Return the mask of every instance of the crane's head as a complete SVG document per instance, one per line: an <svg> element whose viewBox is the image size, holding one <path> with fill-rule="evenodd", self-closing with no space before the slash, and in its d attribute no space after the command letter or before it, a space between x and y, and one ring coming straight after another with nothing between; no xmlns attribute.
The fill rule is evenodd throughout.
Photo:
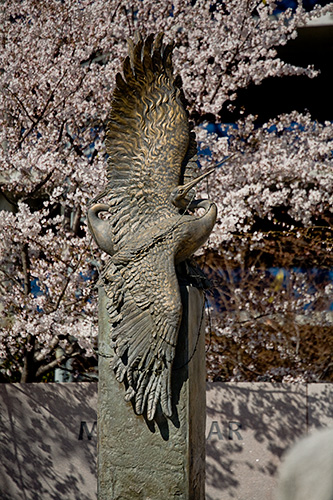
<svg viewBox="0 0 333 500"><path fill-rule="evenodd" d="M195 186L202 180L212 173L216 169L213 168L189 182L183 185L178 186L171 192L170 199L171 203L178 208L183 209L183 210L187 209L193 200L189 194L190 190Z"/></svg>
<svg viewBox="0 0 333 500"><path fill-rule="evenodd" d="M212 168L203 174L191 181L186 184L177 186L171 193L170 198L171 203L178 208L185 210L189 208L193 200L193 197L187 196L192 188L213 172L215 171L216 167L218 167L238 153L234 153L228 157L227 157L217 164Z"/></svg>

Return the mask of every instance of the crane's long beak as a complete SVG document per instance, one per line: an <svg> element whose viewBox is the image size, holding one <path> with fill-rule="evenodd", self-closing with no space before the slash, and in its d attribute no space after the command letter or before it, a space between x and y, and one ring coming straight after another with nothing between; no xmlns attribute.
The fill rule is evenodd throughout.
<svg viewBox="0 0 333 500"><path fill-rule="evenodd" d="M185 198L186 195L191 189L205 178L209 176L211 173L215 171L215 167L214 167L203 174L197 177L193 180L187 183L182 186L182 194Z"/></svg>
<svg viewBox="0 0 333 500"><path fill-rule="evenodd" d="M203 174L199 176L193 180L182 186L182 196L186 197L186 195L190 190L191 189L205 178L209 176L211 173L215 171L217 167L221 165L228 160L233 157L236 153L234 153L220 162Z"/></svg>

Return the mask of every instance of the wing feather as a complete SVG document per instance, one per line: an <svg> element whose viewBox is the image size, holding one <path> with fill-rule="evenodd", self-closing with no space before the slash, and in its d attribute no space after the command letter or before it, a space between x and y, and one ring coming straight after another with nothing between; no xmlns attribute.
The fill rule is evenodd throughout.
<svg viewBox="0 0 333 500"><path fill-rule="evenodd" d="M185 101L179 78L174 78L171 58L172 46L163 46L161 33L156 38L149 36L144 43L141 39L136 45L129 43L129 55L125 59L123 65L123 74L117 74L111 110L109 118L106 141L108 155L107 190L114 217L112 230L117 246L121 248L126 233L135 233L140 228L154 224L156 220L174 215L176 209L169 202L170 193L175 187L183 182L185 166L196 151L196 142L190 131ZM125 217L126 207L131 215L130 219Z"/></svg>
<svg viewBox="0 0 333 500"><path fill-rule="evenodd" d="M141 414L146 410L148 419L154 418L157 405L161 403L162 411L168 416L172 415L171 392L171 374L181 315L181 304L178 283L174 267L173 256L166 257L168 252L161 252L160 246L167 244L163 242L150 250L149 254L142 255L137 262L130 260L125 265L110 263L102 275L101 279L108 298L107 303L111 326L111 341L115 354L112 366L117 380L126 384L127 388L125 400L133 399L136 413Z"/></svg>

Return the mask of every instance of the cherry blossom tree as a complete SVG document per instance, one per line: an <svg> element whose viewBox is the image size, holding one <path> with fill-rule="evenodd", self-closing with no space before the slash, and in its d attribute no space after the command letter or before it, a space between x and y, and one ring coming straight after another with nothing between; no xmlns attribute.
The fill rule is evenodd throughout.
<svg viewBox="0 0 333 500"><path fill-rule="evenodd" d="M221 124L217 133L209 133L208 122L220 122L221 110L234 105L238 90L252 83L259 84L266 78L298 75L317 76L313 67L301 68L285 63L278 58L276 48L297 36L297 28L312 18L332 10L332 4L306 12L301 5L294 11L289 9L276 15L273 1L243 1L167 0L162 3L151 0L69 1L8 0L1 3L0 102L0 176L1 190L0 291L0 348L2 380L39 381L67 359L76 359L76 371L89 371L93 363L97 324L97 299L94 287L99 270L98 251L87 232L85 216L88 199L103 188L105 171L104 133L116 74L127 51L126 39L138 31L143 35L164 31L165 41L174 43L173 59L175 71L181 75L190 113L201 149L209 148L209 154L199 159L203 169L235 152L233 158L219 167L201 191L218 202L219 220L207 246L198 258L210 274L214 287L208 296L209 308L213 309L208 348L209 373L212 378L242 378L252 373L276 379L301 376L305 367L300 360L301 342L297 334L303 328L297 322L308 300L325 310L333 287L327 282L317 284L315 277L294 272L295 265L302 267L313 244L324 256L330 237L332 194L332 123L315 123L310 116L294 113L273 118L269 123L259 126L253 116L246 115L232 127ZM280 287L278 277L268 272L277 262L280 269L289 269ZM259 360L274 352L274 369ZM311 369L310 379L327 369L325 362L322 369ZM285 361L291 351L295 359L292 369ZM293 251L305 258L297 264ZM315 283L314 291L309 292L311 283ZM291 242L293 249L283 250ZM310 267L317 261L309 259Z"/></svg>

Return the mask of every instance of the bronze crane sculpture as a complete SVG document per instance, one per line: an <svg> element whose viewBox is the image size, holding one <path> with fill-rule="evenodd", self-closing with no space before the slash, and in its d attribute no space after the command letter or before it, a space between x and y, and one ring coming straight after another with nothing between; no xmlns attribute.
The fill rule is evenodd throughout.
<svg viewBox="0 0 333 500"><path fill-rule="evenodd" d="M215 223L217 212L216 205L208 200L191 200L191 189L210 172L194 178L196 146L194 135L190 129L180 78L174 78L171 57L172 48L162 43L162 34L136 43L129 42L129 54L123 62L123 75L117 74L107 132L106 144L108 156L107 185L103 193L96 200L105 196L108 203L97 203L88 210L88 224L96 242L110 257L101 274L100 283L105 289L111 330L110 342L114 350L112 366L117 380L126 384L125 400L132 401L137 415L146 412L148 420L153 420L158 403L165 416L172 417L171 375L182 311L182 307L175 265L191 256L207 239ZM98 213L109 211L109 219L99 219ZM202 215L194 213L196 208L205 209Z"/></svg>

